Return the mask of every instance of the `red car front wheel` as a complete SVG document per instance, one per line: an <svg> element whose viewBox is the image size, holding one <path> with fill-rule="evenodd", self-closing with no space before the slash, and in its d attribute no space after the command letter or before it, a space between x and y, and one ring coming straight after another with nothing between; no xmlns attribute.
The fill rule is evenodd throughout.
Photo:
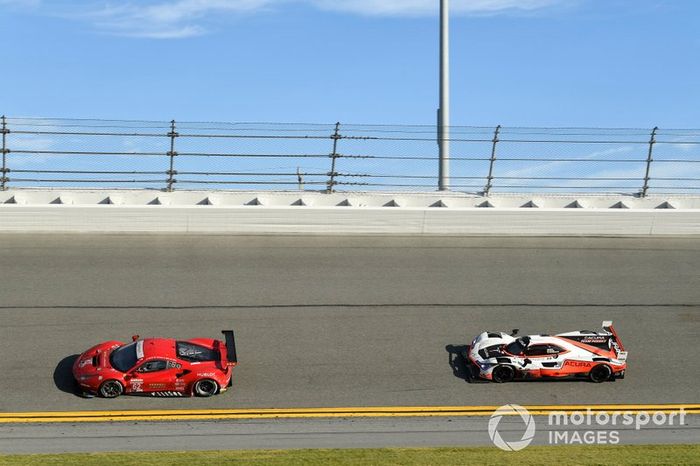
<svg viewBox="0 0 700 466"><path fill-rule="evenodd" d="M124 390L123 385L119 381L115 380L108 380L103 382L100 386L99 391L99 395L105 398L115 398L122 394Z"/></svg>

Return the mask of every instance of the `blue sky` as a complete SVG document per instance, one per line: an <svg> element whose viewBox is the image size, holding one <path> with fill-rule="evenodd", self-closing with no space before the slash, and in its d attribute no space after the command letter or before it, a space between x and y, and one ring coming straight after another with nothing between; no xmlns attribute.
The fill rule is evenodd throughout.
<svg viewBox="0 0 700 466"><path fill-rule="evenodd" d="M30 116L207 121L262 121L434 124L437 104L438 0L144 0L138 1L0 0L0 112L10 116ZM697 26L700 15L700 2L689 0L452 0L452 125L632 127L700 128L700 33Z"/></svg>

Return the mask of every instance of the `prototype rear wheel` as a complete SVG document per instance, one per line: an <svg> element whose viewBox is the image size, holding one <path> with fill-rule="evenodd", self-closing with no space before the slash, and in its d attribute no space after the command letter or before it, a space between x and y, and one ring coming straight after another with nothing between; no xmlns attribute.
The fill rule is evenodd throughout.
<svg viewBox="0 0 700 466"><path fill-rule="evenodd" d="M499 383L503 383L510 382L515 379L515 370L512 366L508 365L498 365L493 369L492 374L492 378L493 382Z"/></svg>
<svg viewBox="0 0 700 466"><path fill-rule="evenodd" d="M124 389L123 385L119 381L115 380L107 380L102 383L99 388L99 395L104 398L115 398L119 396L123 393Z"/></svg>
<svg viewBox="0 0 700 466"><path fill-rule="evenodd" d="M194 395L202 397L208 397L214 395L219 391L219 387L217 383L213 380L209 379L204 379L196 382L194 386Z"/></svg>
<svg viewBox="0 0 700 466"><path fill-rule="evenodd" d="M606 364L599 364L594 366L589 373L589 378L592 382L596 383L600 383L610 379L612 375L612 371L610 367Z"/></svg>

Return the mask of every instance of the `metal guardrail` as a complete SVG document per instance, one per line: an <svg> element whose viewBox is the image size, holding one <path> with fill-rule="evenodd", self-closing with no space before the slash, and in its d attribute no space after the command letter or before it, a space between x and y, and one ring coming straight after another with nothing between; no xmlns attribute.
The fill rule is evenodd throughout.
<svg viewBox="0 0 700 466"><path fill-rule="evenodd" d="M0 189L15 187L69 187L140 188L170 191L181 188L340 191L432 191L437 189L438 153L435 126L260 123L182 122L16 118L0 117L2 163ZM697 193L700 188L700 129L541 128L505 127L451 126L451 190L488 195L495 192L586 193L615 193L640 195Z"/></svg>

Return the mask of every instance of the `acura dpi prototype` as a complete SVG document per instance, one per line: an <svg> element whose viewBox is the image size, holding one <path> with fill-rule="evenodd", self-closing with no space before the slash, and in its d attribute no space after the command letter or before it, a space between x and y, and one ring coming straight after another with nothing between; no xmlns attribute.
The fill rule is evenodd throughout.
<svg viewBox="0 0 700 466"><path fill-rule="evenodd" d="M76 360L72 369L74 377L83 393L94 394L107 398L114 398L123 394L162 396L210 396L226 391L232 382L232 368L237 365L237 358L233 330L224 330L225 341L208 338L199 338L187 340L179 340L164 338L151 338L139 339L138 335L132 336L132 342L127 344L117 341L109 341L96 345L80 355Z"/></svg>
<svg viewBox="0 0 700 466"><path fill-rule="evenodd" d="M471 364L472 374L480 378L499 383L509 382L518 379L559 378L585 378L596 383L624 378L626 367L627 354L613 326L611 321L603 321L601 331L582 330L554 335L544 335L517 336L517 328L510 334L499 332L483 332L473 340L468 350L468 358Z"/></svg>

